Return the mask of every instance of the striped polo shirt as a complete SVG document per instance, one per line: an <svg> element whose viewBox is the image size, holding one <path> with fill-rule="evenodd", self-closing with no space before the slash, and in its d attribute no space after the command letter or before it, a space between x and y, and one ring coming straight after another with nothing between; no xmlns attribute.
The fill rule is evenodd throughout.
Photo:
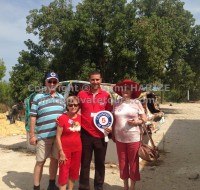
<svg viewBox="0 0 200 190"><path fill-rule="evenodd" d="M37 118L36 121L36 125L35 127L37 132L37 136L38 140L43 139L51 138L56 136L56 118L62 114L65 110L65 103L64 98L61 94L57 93L53 98L49 93L39 93L34 97L33 102L31 107L30 116L33 116Z"/></svg>

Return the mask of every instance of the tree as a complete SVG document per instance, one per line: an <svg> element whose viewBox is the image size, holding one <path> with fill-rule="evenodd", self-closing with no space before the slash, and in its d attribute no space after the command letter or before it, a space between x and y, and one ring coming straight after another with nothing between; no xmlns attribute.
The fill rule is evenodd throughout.
<svg viewBox="0 0 200 190"><path fill-rule="evenodd" d="M17 64L13 67L13 71L11 73L10 84L12 89L12 93L13 99L17 102L22 101L29 95L34 91L42 88L43 83L46 72L47 74L48 68L48 59L47 61L44 51L43 53L43 48L35 44L30 40L29 40L24 43L28 46L29 51L21 51L18 60L19 63Z"/></svg>
<svg viewBox="0 0 200 190"><path fill-rule="evenodd" d="M185 55L185 59L186 61L190 66L194 74L194 76L192 80L194 82L188 88L188 90L190 90L191 99L195 100L199 100L200 86L200 25L196 25L196 26L192 28L191 37L191 39L190 43L187 44L187 54Z"/></svg>
<svg viewBox="0 0 200 190"><path fill-rule="evenodd" d="M0 80L2 80L2 79L5 75L6 69L3 59L0 59Z"/></svg>
<svg viewBox="0 0 200 190"><path fill-rule="evenodd" d="M30 15L27 16L27 32L32 33L38 36L40 40L39 43L47 57L46 57L49 61L49 70L53 70L58 72L60 76L60 80L66 80L75 75L75 77L78 76L74 73L78 73L74 70L79 68L78 66L74 69L73 69L76 65L76 37L76 33L74 32L76 23L73 18L74 18L72 7L68 4L66 0L56 0L48 6L44 6L39 10L34 10L30 11Z"/></svg>
<svg viewBox="0 0 200 190"><path fill-rule="evenodd" d="M183 59L187 52L186 46L191 40L191 30L194 23L194 19L191 13L183 9L184 4L178 0L167 0L163 1L159 0L140 0L138 1L134 1L137 8L137 12L138 22L135 27L136 29L134 31L137 36L138 41L137 48L137 57L138 65L137 69L138 77L140 81L149 82L155 82L157 81L161 83L169 84L171 90L179 91L179 97L176 97L177 100L183 98L183 93L186 98L185 93L187 88L192 85L194 73L187 61Z"/></svg>
<svg viewBox="0 0 200 190"><path fill-rule="evenodd" d="M6 68L5 64L3 60L4 59L0 59L0 90L1 88L0 93L0 103L2 103L10 106L13 102L11 96L11 91L10 84L8 82L2 81L2 78L5 76Z"/></svg>
<svg viewBox="0 0 200 190"><path fill-rule="evenodd" d="M0 93L0 103L2 103L9 106L13 105L13 100L11 96L11 87L9 83L4 81L0 81L0 90L1 88Z"/></svg>
<svg viewBox="0 0 200 190"><path fill-rule="evenodd" d="M101 71L105 80L112 81L120 80L116 78L117 74L121 73L120 77L123 78L124 74L121 70L126 70L129 76L134 75L134 58L135 53L131 50L133 44L130 41L130 34L129 30L135 15L135 11L130 5L126 5L126 1L121 0L117 3L113 0L105 1L100 4L98 0L90 1L92 0L87 0L77 6L77 11L74 13L71 6L66 6L66 1L62 0L56 0L48 6L44 6L39 10L34 10L29 13L31 13L27 18L27 25L28 23L27 31L39 36L40 42L49 56L51 63L49 67L58 71L61 75L61 80L66 80L66 78L87 79L88 72L93 69L97 69ZM110 74L114 68L114 75L110 75Z"/></svg>
<svg viewBox="0 0 200 190"><path fill-rule="evenodd" d="M94 69L100 70L103 76L104 82L114 83L125 78L129 78L144 84L147 83L165 83L170 84L171 88L180 92L176 94L183 94L188 87L193 85L194 77L200 75L197 69L197 64L189 60L190 49L195 44L192 35L194 20L190 12L186 11L183 7L184 3L178 0L134 0L128 3L124 0L104 0L85 0L76 7L76 11L68 4L66 0L55 0L48 6L43 6L38 10L32 10L27 17L27 32L35 34L39 37L39 44L34 44L29 39L26 43L29 50L20 52L19 64L15 67L11 77L13 89L14 97L19 97L18 94L21 90L24 97L28 90L23 90L26 82L36 85L41 79L43 74L48 70L53 70L59 73L61 80L78 79L87 80L89 72ZM14 80L19 80L21 86L14 87ZM18 75L18 79L14 78Z"/></svg>
<svg viewBox="0 0 200 190"><path fill-rule="evenodd" d="M77 6L76 18L79 22L81 35L79 40L80 48L86 57L83 63L85 66L100 70L103 75L105 82L115 82L121 79L125 76L132 78L136 77L135 76L135 52L133 51L133 47L135 43L135 38L131 39L131 32L130 30L133 24L135 17L135 10L131 4L127 4L125 0L114 1L114 0L103 1L95 0L86 0L82 3Z"/></svg>
<svg viewBox="0 0 200 190"><path fill-rule="evenodd" d="M137 42L135 51L137 52L137 65L136 70L137 76L141 82L148 83L152 82L161 81L165 74L164 72L166 67L167 61L172 52L172 41L170 38L171 33L170 32L170 28L166 21L164 20L160 17L156 15L152 15L151 17L143 17L139 19L134 28L136 28L133 32L137 37Z"/></svg>

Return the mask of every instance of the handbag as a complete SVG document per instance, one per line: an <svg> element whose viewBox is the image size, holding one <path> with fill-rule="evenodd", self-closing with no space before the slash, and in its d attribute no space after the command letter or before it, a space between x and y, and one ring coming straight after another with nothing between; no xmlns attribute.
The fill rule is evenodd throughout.
<svg viewBox="0 0 200 190"><path fill-rule="evenodd" d="M142 127L146 133L146 134L148 137L150 141L151 145L148 145L143 142L142 138L142 134L141 133L140 142L141 140L140 146L138 152L139 157L144 160L147 161L151 162L155 161L159 158L159 154L158 147L156 147L151 136L150 135L147 130L147 128L145 124L143 124Z"/></svg>

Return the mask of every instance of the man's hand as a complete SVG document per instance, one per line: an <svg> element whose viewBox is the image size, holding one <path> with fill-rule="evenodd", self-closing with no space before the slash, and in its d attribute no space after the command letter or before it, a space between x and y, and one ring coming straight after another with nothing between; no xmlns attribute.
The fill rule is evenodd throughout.
<svg viewBox="0 0 200 190"><path fill-rule="evenodd" d="M107 134L107 135L112 132L112 127L108 127L104 129L105 134Z"/></svg>
<svg viewBox="0 0 200 190"><path fill-rule="evenodd" d="M35 135L31 135L33 136L30 136L29 141L30 144L32 145L36 145L37 141L37 137Z"/></svg>

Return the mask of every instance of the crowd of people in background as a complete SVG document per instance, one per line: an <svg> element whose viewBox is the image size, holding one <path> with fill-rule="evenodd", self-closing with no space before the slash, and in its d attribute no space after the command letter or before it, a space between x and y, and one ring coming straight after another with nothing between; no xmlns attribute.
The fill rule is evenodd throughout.
<svg viewBox="0 0 200 190"><path fill-rule="evenodd" d="M119 165L120 177L124 183L124 190L135 190L136 181L140 181L138 150L140 146L141 125L150 123L153 129L155 124L159 120L165 115L157 107L156 109L153 101L151 105L148 100L157 98L153 93L146 94L145 98L141 96L140 85L133 81L128 79L122 81L118 83L113 87L113 91L122 98L112 104L111 98L110 94L101 88L102 78L100 72L96 71L90 73L89 78L90 86L89 90L81 90L77 96L69 96L65 101L63 96L56 91L59 83L59 79L57 74L53 72L48 73L45 80L46 91L39 93L34 97L31 108L30 117L30 125L29 140L31 144L36 146L36 162L33 176L34 190L40 190L40 183L44 164L47 158L50 157L49 176L49 185L47 190L64 190L68 187L68 190L73 190L75 180L79 180L79 190L90 190L90 165L94 154L94 167L95 169L93 190L103 190L103 186L105 177L105 160L108 143L104 139L104 134L94 125L93 118L97 112L106 110L112 112L114 119L114 125L104 129L106 134L112 134L112 139L116 144ZM60 187L57 187L56 182L57 168L59 167L58 183Z"/></svg>

